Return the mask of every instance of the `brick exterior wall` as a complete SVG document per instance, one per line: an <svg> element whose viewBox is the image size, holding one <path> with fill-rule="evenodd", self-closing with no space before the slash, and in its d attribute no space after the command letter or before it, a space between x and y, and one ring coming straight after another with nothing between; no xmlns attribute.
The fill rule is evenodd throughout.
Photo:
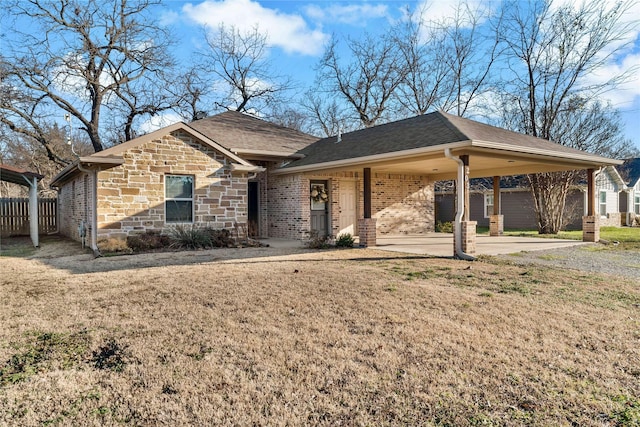
<svg viewBox="0 0 640 427"><path fill-rule="evenodd" d="M306 175L270 175L266 178L268 182L268 237L302 239L308 238L310 227L310 180L328 180L329 198L330 233L334 236L338 235L340 213L339 198L341 183L357 181L357 196L358 200L357 219L363 218L364 208L364 187L361 173L352 172L318 173ZM388 174L372 174L372 216L377 219L376 224L377 232L383 234L419 234L434 231L434 200L433 183L425 176L411 176Z"/></svg>
<svg viewBox="0 0 640 427"><path fill-rule="evenodd" d="M82 173L75 177L61 188L58 195L58 226L60 234L67 236L77 241L81 241L80 232L80 225L84 223L86 231L86 241L89 245L89 238L91 231L91 220L93 213L94 174Z"/></svg>
<svg viewBox="0 0 640 427"><path fill-rule="evenodd" d="M269 175L267 189L268 197L268 236L276 238L303 239L308 238L310 225L310 205L309 200L310 180L302 175Z"/></svg>
<svg viewBox="0 0 640 427"><path fill-rule="evenodd" d="M435 223L434 197L433 184L426 176L410 176L387 174L372 174L372 215L377 218L377 231L382 234L421 234L434 231Z"/></svg>

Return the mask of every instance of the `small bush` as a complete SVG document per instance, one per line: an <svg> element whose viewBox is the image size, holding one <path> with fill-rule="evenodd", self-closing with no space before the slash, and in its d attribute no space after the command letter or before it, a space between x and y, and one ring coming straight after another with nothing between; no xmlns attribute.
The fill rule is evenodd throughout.
<svg viewBox="0 0 640 427"><path fill-rule="evenodd" d="M195 226L177 226L170 232L171 247L181 249L203 249L212 247L212 242L208 229L202 229Z"/></svg>
<svg viewBox="0 0 640 427"><path fill-rule="evenodd" d="M134 252L143 252L161 249L169 247L171 242L169 236L164 235L157 231L149 230L144 233L128 236L126 242L129 248Z"/></svg>
<svg viewBox="0 0 640 427"><path fill-rule="evenodd" d="M330 236L326 235L321 237L318 232L314 230L309 233L309 239L306 243L306 247L313 249L326 249L330 247Z"/></svg>
<svg viewBox="0 0 640 427"><path fill-rule="evenodd" d="M109 238L105 239L102 239L97 242L98 247L101 252L106 253L131 253L133 252L132 248L128 245L127 240L118 238Z"/></svg>
<svg viewBox="0 0 640 427"><path fill-rule="evenodd" d="M234 246L235 242L230 231L226 229L219 229L207 228L203 231L205 231L209 237L211 242L211 247L225 247Z"/></svg>
<svg viewBox="0 0 640 427"><path fill-rule="evenodd" d="M355 240L353 236L349 233L343 233L338 236L336 240L336 246L338 247L349 248L353 247Z"/></svg>
<svg viewBox="0 0 640 427"><path fill-rule="evenodd" d="M438 221L436 225L436 232L445 233L453 233L453 226L452 222L449 221L445 222Z"/></svg>

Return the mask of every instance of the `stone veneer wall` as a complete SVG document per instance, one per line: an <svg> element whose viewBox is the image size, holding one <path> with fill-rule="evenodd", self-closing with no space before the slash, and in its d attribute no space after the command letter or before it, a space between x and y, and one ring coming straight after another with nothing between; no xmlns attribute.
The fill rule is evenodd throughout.
<svg viewBox="0 0 640 427"><path fill-rule="evenodd" d="M599 220L599 224L601 227L610 226L619 227L623 224L622 220L623 221L621 213L617 212L615 213L609 213L608 212L606 216L600 216Z"/></svg>
<svg viewBox="0 0 640 427"><path fill-rule="evenodd" d="M339 231L339 219L340 215L339 198L341 182L357 180L358 211L357 219L362 218L364 209L364 188L361 173L348 172L338 173L317 173L306 175L268 175L268 232L269 237L303 239L308 237L310 225L310 204L309 193L311 180L329 180L330 205L329 209L331 233L334 237ZM381 174L373 173L372 178L372 216L377 218L377 232L383 234L396 234L400 233L417 234L434 231L435 221L433 183L425 176L414 176L391 174Z"/></svg>
<svg viewBox="0 0 640 427"><path fill-rule="evenodd" d="M158 140L154 140L135 147L123 153L124 164L98 173L98 238L115 237L121 238L133 233L149 230L165 231L175 224L165 224L165 175L194 175L194 224L219 228L233 229L235 223L247 223L247 176L235 176L231 174L230 165L224 155L210 147L201 143L186 133L177 132L172 135L167 135Z"/></svg>
<svg viewBox="0 0 640 427"><path fill-rule="evenodd" d="M80 232L80 226L83 220L86 228L86 241L89 245L89 238L91 231L91 220L93 213L92 201L95 187L93 174L81 173L62 187L58 194L58 226L60 234L67 236L77 241L81 241Z"/></svg>

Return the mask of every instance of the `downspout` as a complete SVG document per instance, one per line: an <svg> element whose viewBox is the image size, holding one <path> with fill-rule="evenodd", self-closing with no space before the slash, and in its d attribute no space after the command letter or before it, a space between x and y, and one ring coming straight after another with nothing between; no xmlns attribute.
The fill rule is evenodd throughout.
<svg viewBox="0 0 640 427"><path fill-rule="evenodd" d="M446 148L444 153L446 157L457 162L458 164L458 173L456 189L457 203L457 209L454 223L455 243L455 256L459 259L470 261L474 261L476 258L462 251L462 227L461 220L464 213L464 193L465 189L464 180L464 163L459 157L452 155L450 149Z"/></svg>
<svg viewBox="0 0 640 427"><path fill-rule="evenodd" d="M97 170L87 169L82 166L80 161L78 161L78 169L82 172L92 175L93 186L92 209L91 222L90 227L91 225L90 247L93 252L95 257L100 257L101 254L97 245Z"/></svg>
<svg viewBox="0 0 640 427"><path fill-rule="evenodd" d="M32 180L27 179L27 177L23 175L23 177L29 185L29 213L30 235L32 242L33 246L37 248L39 247L39 236L38 211L37 188L37 178L33 176Z"/></svg>

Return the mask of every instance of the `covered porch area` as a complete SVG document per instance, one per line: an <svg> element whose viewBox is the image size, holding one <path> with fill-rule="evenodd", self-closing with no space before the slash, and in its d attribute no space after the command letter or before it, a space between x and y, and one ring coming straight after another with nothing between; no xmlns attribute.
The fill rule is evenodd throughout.
<svg viewBox="0 0 640 427"><path fill-rule="evenodd" d="M441 112L437 112L353 132L319 141L302 150L305 157L280 169L277 173L349 172L363 179L363 208L359 215L357 227L361 246L380 246L385 237L376 228L377 217L372 205L376 174L391 174L402 176L427 176L431 185L438 180L455 180L456 206L453 241L449 248L457 258L472 259L478 252L479 239L476 235L476 223L469 218L469 179L492 177L494 182L494 202L490 225L491 237L506 239L502 234L503 220L500 209L499 182L501 176L508 176L572 170L586 170L588 179L587 193L588 208L583 220L583 241L599 241L599 217L595 211L595 175L603 166L620 164L621 162L543 140Z"/></svg>

